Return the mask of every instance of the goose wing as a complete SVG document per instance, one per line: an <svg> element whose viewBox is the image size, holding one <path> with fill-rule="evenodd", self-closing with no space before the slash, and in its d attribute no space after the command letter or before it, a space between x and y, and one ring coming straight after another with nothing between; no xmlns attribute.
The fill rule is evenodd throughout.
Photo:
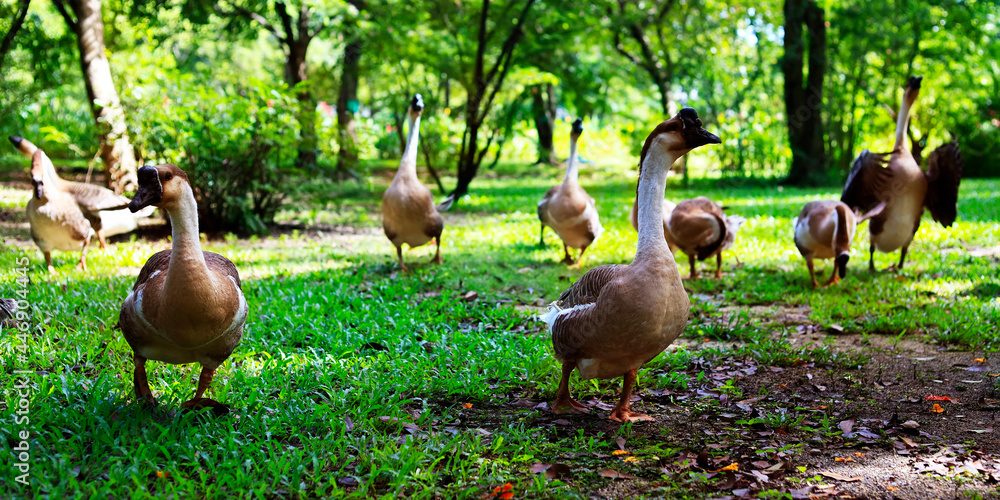
<svg viewBox="0 0 1000 500"><path fill-rule="evenodd" d="M928 190L925 197L925 204L934 219L945 227L951 227L957 215L957 198L963 167L963 159L957 142L952 141L939 147L932 152L928 160L928 169L925 174L928 182Z"/></svg>
<svg viewBox="0 0 1000 500"><path fill-rule="evenodd" d="M130 201L129 199L123 196L117 195L112 191L106 188L87 183L73 182L65 182L65 190L72 195L82 210L94 212L109 210L119 210L127 207Z"/></svg>
<svg viewBox="0 0 1000 500"><path fill-rule="evenodd" d="M559 186L554 186L548 190L542 199L537 203L537 215L539 220L543 223L549 224L547 212L549 203L551 199L559 189Z"/></svg>
<svg viewBox="0 0 1000 500"><path fill-rule="evenodd" d="M599 311L597 307L599 297L611 287L620 286L616 280L627 265L604 265L591 270L561 295L557 303L558 309L554 310L555 314L548 319L551 329L553 346L557 359L584 359L601 354L588 351L591 340L600 335L602 322L598 320Z"/></svg>
<svg viewBox="0 0 1000 500"><path fill-rule="evenodd" d="M885 153L873 153L866 149L861 152L855 159L842 192L841 201L847 204L852 209L858 209L863 212L869 211L884 200L889 191L893 176L892 171L886 167L889 154Z"/></svg>

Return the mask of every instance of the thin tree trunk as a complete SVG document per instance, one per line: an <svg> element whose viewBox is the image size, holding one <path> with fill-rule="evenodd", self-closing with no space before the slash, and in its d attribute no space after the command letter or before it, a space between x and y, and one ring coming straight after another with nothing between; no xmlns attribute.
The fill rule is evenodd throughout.
<svg viewBox="0 0 1000 500"><path fill-rule="evenodd" d="M118 194L137 190L136 162L133 147L130 142L124 112L111 73L109 62L105 54L104 31L101 0L68 0L69 5L75 16L75 20L67 13L61 0L54 3L76 36L80 53L80 62L88 97L97 128L100 145L100 155L106 174L106 184Z"/></svg>
<svg viewBox="0 0 1000 500"><path fill-rule="evenodd" d="M551 83L533 86L531 90L532 96L532 111L538 137L538 158L535 164L548 163L554 165L558 164L557 154L554 150L553 130L555 121L555 110L554 87Z"/></svg>
<svg viewBox="0 0 1000 500"><path fill-rule="evenodd" d="M345 45L341 83L338 95L337 108L339 149L338 153L336 175L341 180L349 176L357 178L357 174L355 173L358 162L358 154L356 126L354 115L358 105L357 94L360 70L360 63L362 44L360 40L356 39Z"/></svg>
<svg viewBox="0 0 1000 500"><path fill-rule="evenodd" d="M299 105L298 118L301 136L298 148L297 168L315 168L317 157L317 142L315 129L316 113L316 104L308 90L301 90L296 95ZM308 46L311 39L308 35L300 34L300 38L288 44L288 56L286 60L286 82L291 89L307 79L308 70L306 60Z"/></svg>

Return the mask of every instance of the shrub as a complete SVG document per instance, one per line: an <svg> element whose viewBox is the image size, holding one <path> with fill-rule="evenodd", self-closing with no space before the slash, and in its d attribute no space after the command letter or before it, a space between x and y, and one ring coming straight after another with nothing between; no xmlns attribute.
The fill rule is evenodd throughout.
<svg viewBox="0 0 1000 500"><path fill-rule="evenodd" d="M148 164L175 163L189 174L198 204L202 228L209 230L225 230L243 233L264 233L291 189L298 172L294 169L300 130L295 118L298 102L282 89L248 76L244 81L221 86L213 86L198 82L189 75L175 75L158 81L161 85L144 97L144 102L133 110L133 137Z"/></svg>

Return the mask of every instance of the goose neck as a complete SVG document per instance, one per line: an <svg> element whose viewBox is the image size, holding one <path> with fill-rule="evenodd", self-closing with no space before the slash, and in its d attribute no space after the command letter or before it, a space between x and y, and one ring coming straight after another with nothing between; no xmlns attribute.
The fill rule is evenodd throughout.
<svg viewBox="0 0 1000 500"><path fill-rule="evenodd" d="M170 281L175 281L179 277L183 279L197 279L207 275L207 265L201 248L200 241L197 205L190 185L184 183L179 202L167 210L169 215L172 229L172 250L167 274L168 289Z"/></svg>
<svg viewBox="0 0 1000 500"><path fill-rule="evenodd" d="M669 253L664 237L663 218L663 201L665 190L667 171L677 157L671 153L651 149L647 154L643 163L639 177L637 192L637 219L638 239L636 260L646 257L651 257Z"/></svg>
<svg viewBox="0 0 1000 500"><path fill-rule="evenodd" d="M409 126L406 144L398 171L398 175L411 175L416 178L416 164L419 146L419 137L420 117L419 115L414 118L409 118L408 121Z"/></svg>
<svg viewBox="0 0 1000 500"><path fill-rule="evenodd" d="M570 144L570 153L567 161L567 165L565 173L564 182L566 184L578 184L578 168L577 145L577 138L572 136Z"/></svg>

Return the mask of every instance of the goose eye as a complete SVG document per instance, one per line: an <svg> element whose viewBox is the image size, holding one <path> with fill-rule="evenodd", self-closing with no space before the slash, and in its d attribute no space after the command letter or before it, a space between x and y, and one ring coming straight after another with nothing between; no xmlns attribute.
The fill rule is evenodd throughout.
<svg viewBox="0 0 1000 500"><path fill-rule="evenodd" d="M164 178L165 181L170 181L173 177L172 173L167 173Z"/></svg>

